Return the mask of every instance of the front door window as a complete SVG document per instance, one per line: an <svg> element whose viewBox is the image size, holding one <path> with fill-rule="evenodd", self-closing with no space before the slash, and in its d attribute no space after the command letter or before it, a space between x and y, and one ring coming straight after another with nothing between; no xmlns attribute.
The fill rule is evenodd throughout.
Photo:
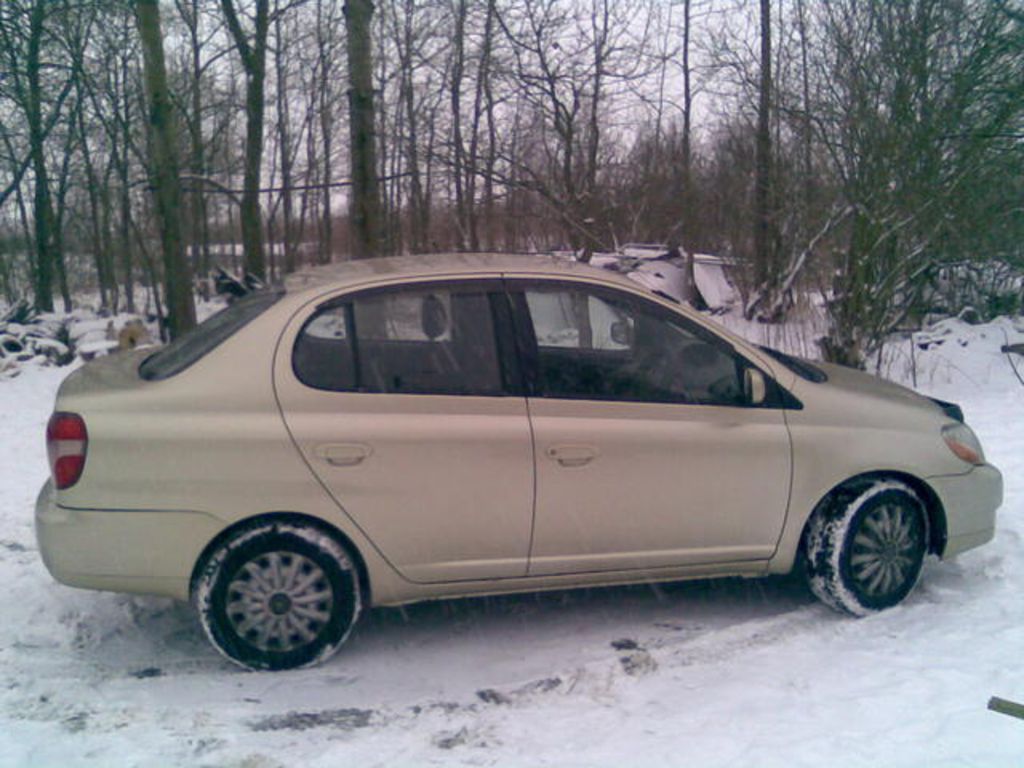
<svg viewBox="0 0 1024 768"><path fill-rule="evenodd" d="M745 404L741 361L725 344L676 318L669 317L660 308L629 297L574 287L553 286L526 289L525 294L537 344L537 386L541 397L557 398L740 406Z"/></svg>

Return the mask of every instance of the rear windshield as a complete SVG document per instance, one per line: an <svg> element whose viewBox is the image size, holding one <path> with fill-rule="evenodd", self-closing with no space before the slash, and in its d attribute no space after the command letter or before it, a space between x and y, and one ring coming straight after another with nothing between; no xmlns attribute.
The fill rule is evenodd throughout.
<svg viewBox="0 0 1024 768"><path fill-rule="evenodd" d="M196 327L145 359L139 367L139 375L145 380L160 380L173 376L196 362L270 307L283 295L283 291L260 291L237 300Z"/></svg>

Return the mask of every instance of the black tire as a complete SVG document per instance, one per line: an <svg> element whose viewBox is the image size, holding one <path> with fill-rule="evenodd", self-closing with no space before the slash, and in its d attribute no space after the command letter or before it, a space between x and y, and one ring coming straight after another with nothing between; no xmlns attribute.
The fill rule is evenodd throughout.
<svg viewBox="0 0 1024 768"><path fill-rule="evenodd" d="M248 669L283 670L318 664L333 655L346 640L361 611L359 580L354 560L336 540L318 528L289 521L267 521L241 529L211 552L200 572L194 591L194 601L205 633L216 648L230 660Z"/></svg>
<svg viewBox="0 0 1024 768"><path fill-rule="evenodd" d="M928 546L928 519L924 504L911 487L897 480L879 480L869 484L841 490L820 505L813 515L808 527L804 551L810 588L820 600L839 611L859 616L865 616L898 604L910 593L918 581Z"/></svg>

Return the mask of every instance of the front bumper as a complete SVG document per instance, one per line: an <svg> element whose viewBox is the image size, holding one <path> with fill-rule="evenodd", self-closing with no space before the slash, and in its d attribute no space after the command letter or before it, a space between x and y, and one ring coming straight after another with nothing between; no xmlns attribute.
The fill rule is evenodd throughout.
<svg viewBox="0 0 1024 768"><path fill-rule="evenodd" d="M1003 485L1001 473L994 466L983 464L964 474L936 476L926 479L939 498L946 515L947 541L941 557L946 559L990 541L994 536L996 511L1003 501Z"/></svg>
<svg viewBox="0 0 1024 768"><path fill-rule="evenodd" d="M58 582L74 587L165 596L188 600L192 571L203 549L223 527L223 523L209 515L192 511L112 510L71 509L58 505L51 480L40 490L35 509L35 530L44 565Z"/></svg>

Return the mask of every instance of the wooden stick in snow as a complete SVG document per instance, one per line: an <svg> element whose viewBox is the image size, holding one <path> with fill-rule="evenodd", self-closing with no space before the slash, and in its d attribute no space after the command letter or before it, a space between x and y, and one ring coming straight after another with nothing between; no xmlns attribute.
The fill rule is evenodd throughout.
<svg viewBox="0 0 1024 768"><path fill-rule="evenodd" d="M988 709L995 712L1024 720L1024 705L1014 702L996 697L991 697L988 703Z"/></svg>

